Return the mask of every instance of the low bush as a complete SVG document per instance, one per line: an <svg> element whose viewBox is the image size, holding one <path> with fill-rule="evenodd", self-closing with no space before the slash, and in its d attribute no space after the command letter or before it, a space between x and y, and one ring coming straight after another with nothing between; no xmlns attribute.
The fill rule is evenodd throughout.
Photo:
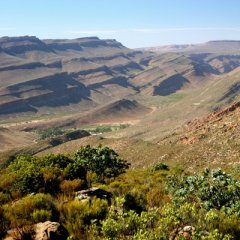
<svg viewBox="0 0 240 240"><path fill-rule="evenodd" d="M34 223L39 222L40 220L44 221L49 220L53 220L57 221L58 219L58 214L52 198L50 195L40 194L35 194L37 195L33 195L27 196L16 202L13 205L10 203L4 206L4 210L6 218L10 223L10 227L14 228L19 227L17 228L22 227L26 225L30 225Z"/></svg>
<svg viewBox="0 0 240 240"><path fill-rule="evenodd" d="M96 199L98 198L94 198L90 200L92 201L86 200L81 200L83 201L75 200L74 200L60 206L60 211L62 215L62 219L66 222L66 227L71 235L72 239L77 239L81 238L85 239L87 234L88 229L92 221L98 221L104 219L107 213L108 209L108 203L106 200Z"/></svg>
<svg viewBox="0 0 240 240"><path fill-rule="evenodd" d="M155 164L152 169L153 169L153 171L165 170L169 170L169 168L167 164L160 162L159 162Z"/></svg>

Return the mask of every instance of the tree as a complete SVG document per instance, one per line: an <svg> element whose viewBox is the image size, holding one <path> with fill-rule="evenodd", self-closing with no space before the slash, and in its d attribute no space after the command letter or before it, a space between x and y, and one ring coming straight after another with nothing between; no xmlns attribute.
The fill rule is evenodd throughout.
<svg viewBox="0 0 240 240"><path fill-rule="evenodd" d="M78 161L74 161L73 163L68 164L68 165L65 169L64 171L65 175L65 179L70 180L78 179L85 180L86 180L86 169L80 164L82 163Z"/></svg>
<svg viewBox="0 0 240 240"><path fill-rule="evenodd" d="M94 172L97 176L99 181L103 182L105 177L106 178L116 177L119 175L125 172L126 169L128 169L130 164L125 160L120 159L118 154L112 149L108 147L104 147L100 145L99 146L95 148L90 146L91 145L86 145L88 146L82 147L76 152L75 157L75 161L80 162L83 167L88 171Z"/></svg>

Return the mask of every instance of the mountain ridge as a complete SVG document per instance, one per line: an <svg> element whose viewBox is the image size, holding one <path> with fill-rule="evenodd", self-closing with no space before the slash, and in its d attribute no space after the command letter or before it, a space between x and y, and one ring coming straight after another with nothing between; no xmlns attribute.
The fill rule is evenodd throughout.
<svg viewBox="0 0 240 240"><path fill-rule="evenodd" d="M190 44L174 44L158 46L141 48L136 48L139 50L144 50L156 52L197 52L195 51L202 52L209 52L214 53L220 50L221 51L223 52L227 50L227 51L230 50L225 47L229 48L229 44L232 44L231 50L235 50L232 48L238 48L238 53L240 50L240 40L211 40L209 41L204 43ZM214 48L209 48L212 47Z"/></svg>
<svg viewBox="0 0 240 240"><path fill-rule="evenodd" d="M237 41L214 41L206 44L202 44L205 48L190 51L164 52L160 53L126 48L120 43L115 40L102 40L96 37L72 39L51 39L39 40L38 38L25 36L18 38L0 38L0 64L0 121L3 126L11 126L15 124L18 131L23 131L27 124L34 122L36 129L43 125L47 128L51 118L58 127L66 120L68 128L71 122L65 119L76 117L75 126L81 126L90 122L85 118L90 117L89 112L93 111L95 116L102 116L101 112L105 107L122 100L139 103L132 106L130 115L137 114L134 123L126 130L122 130L119 134L124 137L141 138L157 142L162 138L187 121L208 114L229 104L239 99L239 82L240 54L236 48ZM124 120L123 116L126 109L122 109L122 113L117 112L115 116L106 111L105 115L111 116L115 123L120 123ZM93 123L101 124L105 121L102 117ZM154 109L150 115L147 109ZM223 48L223 43L229 47ZM137 106L142 106L143 111ZM6 50L13 52L8 54Z"/></svg>

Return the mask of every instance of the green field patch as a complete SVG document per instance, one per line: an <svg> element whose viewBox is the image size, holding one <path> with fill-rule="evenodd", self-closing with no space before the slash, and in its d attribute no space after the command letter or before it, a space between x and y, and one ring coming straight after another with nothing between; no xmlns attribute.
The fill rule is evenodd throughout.
<svg viewBox="0 0 240 240"><path fill-rule="evenodd" d="M100 134L109 132L120 131L118 130L124 129L130 126L129 124L121 124L117 125L104 125L94 126L84 127L83 129L91 133L92 134Z"/></svg>

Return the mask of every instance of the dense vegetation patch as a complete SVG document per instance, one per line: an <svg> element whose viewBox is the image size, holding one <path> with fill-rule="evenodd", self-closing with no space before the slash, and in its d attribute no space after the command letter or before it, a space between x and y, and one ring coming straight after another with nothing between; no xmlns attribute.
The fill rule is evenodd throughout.
<svg viewBox="0 0 240 240"><path fill-rule="evenodd" d="M37 133L39 133L39 139L44 139L57 136L60 135L61 135L65 132L62 129L58 128L50 128L42 130L41 130Z"/></svg>
<svg viewBox="0 0 240 240"><path fill-rule="evenodd" d="M171 168L160 161L147 170L136 169L128 170L129 164L120 158L116 152L107 147L101 146L96 147L86 146L81 148L72 156L62 154L39 157L26 155L18 156L14 162L0 172L0 230L2 237L9 228L16 228L23 231L38 222L51 221L56 221L65 226L69 233L69 239L120 239L149 240L168 239L221 240L240 239L240 181L229 174L219 169L213 171L206 169L203 173L189 174L178 168ZM83 190L90 188L90 192L100 188L103 195L90 195L86 197ZM111 196L110 200L104 196L104 191Z"/></svg>
<svg viewBox="0 0 240 240"><path fill-rule="evenodd" d="M84 129L92 133L93 134L100 134L104 133L117 131L123 129L124 129L130 126L129 124L121 124L117 125L105 125L94 127L89 127Z"/></svg>

